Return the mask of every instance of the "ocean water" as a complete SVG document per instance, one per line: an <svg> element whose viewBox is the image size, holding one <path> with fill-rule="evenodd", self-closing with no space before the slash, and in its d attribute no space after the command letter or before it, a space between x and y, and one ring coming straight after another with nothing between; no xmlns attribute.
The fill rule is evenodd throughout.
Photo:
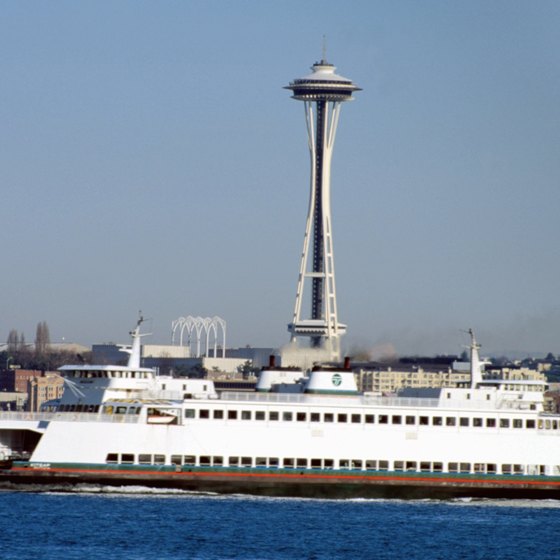
<svg viewBox="0 0 560 560"><path fill-rule="evenodd" d="M454 559L531 560L560 558L560 539L557 534L560 517L560 501L507 501L485 500L435 501L335 500L285 499L206 495L175 491L151 491L145 488L116 489L83 487L77 493L0 491L0 558L4 560L41 559L134 560L205 559L400 559L407 560Z"/></svg>

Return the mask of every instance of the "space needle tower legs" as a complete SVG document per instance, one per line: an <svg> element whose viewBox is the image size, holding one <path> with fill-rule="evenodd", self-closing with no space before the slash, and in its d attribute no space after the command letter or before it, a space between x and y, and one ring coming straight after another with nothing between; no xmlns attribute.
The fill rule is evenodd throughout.
<svg viewBox="0 0 560 560"><path fill-rule="evenodd" d="M294 99L304 101L311 163L310 199L293 318L288 327L293 341L299 337L309 337L311 347L325 349L329 360L340 360L340 338L346 331L346 326L338 321L337 312L330 200L330 173L332 156L341 103L352 99L353 92L360 89L349 80L335 74L335 67L324 60L312 66L313 73L303 78L294 80L286 88L292 90ZM311 314L309 319L302 319L302 306L307 286L306 279L311 280Z"/></svg>

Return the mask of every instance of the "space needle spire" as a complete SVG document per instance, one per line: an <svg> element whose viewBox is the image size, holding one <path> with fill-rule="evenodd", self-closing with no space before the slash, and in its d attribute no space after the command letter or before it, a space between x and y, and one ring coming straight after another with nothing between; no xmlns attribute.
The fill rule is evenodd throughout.
<svg viewBox="0 0 560 560"><path fill-rule="evenodd" d="M360 90L351 80L335 74L335 67L326 61L325 49L323 47L323 59L312 66L312 74L291 82L286 88L293 92L293 98L304 102L311 162L310 193L309 204L293 319L288 328L293 341L300 337L309 337L311 347L325 350L329 360L340 360L340 338L346 331L346 326L338 321L336 295L330 197L330 181L331 161L341 104L352 99L353 92ZM306 295L310 300L310 315L307 320L302 317L303 300ZM310 295L306 290L309 286L306 280L310 280Z"/></svg>

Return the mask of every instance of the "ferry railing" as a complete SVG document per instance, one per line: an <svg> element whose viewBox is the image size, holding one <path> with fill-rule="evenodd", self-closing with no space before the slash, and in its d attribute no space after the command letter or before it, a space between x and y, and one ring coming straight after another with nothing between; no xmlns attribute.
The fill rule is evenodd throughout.
<svg viewBox="0 0 560 560"><path fill-rule="evenodd" d="M123 423L139 423L139 416L134 414L117 414L111 415L94 413L64 412L0 412L0 421L15 421L19 422L26 421L37 423L43 421L59 421L82 422L100 422Z"/></svg>
<svg viewBox="0 0 560 560"><path fill-rule="evenodd" d="M412 408L427 407L437 407L439 399L421 398L387 397L369 396L358 396L354 397L317 395L286 393L247 393L223 392L220 399L240 402L265 403L294 403L309 404L342 405L354 404L357 406L369 406L374 405L390 407L408 407Z"/></svg>
<svg viewBox="0 0 560 560"><path fill-rule="evenodd" d="M276 403L321 405L332 406L376 406L390 408L438 408L442 410L481 410L485 411L492 410L512 410L542 412L542 406L538 407L538 403L519 400L518 401L502 399L495 401L448 399L413 397L368 396L362 395L352 397L344 396L313 395L298 393L262 393L222 392L221 400L240 402L263 403L271 404ZM535 409L531 409L531 405L536 405Z"/></svg>

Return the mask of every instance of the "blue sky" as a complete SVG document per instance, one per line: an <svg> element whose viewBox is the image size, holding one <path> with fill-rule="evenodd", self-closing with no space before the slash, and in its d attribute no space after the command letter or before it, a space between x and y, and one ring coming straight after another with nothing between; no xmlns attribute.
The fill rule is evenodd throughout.
<svg viewBox="0 0 560 560"><path fill-rule="evenodd" d="M322 37L327 36L327 58L364 90L342 109L333 160L332 196L339 318L348 325L347 350L394 347L399 354L460 352L467 339L461 329L474 328L486 352L560 352L560 157L560 4L556 1L351 1L33 2L5 0L0 6L0 175L2 199L3 264L0 276L0 341L15 327L32 341L38 321L48 322L52 339L86 343L125 341L140 308L149 319L154 342L168 342L173 319L186 315L221 316L228 322L228 345L280 346L288 340L286 324L291 320L308 197L309 163L303 108L282 86L301 76L321 57Z"/></svg>

